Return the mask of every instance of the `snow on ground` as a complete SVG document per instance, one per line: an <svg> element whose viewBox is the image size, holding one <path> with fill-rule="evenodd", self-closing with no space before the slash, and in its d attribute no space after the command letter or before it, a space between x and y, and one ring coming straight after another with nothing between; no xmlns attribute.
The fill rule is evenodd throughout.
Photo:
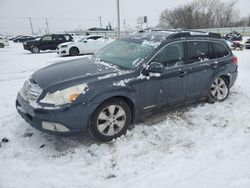
<svg viewBox="0 0 250 188"><path fill-rule="evenodd" d="M153 188L250 188L250 182L250 63L249 59L250 50L239 51L233 52L239 57L239 77L226 102L213 104L201 103L161 114L161 121L154 123L147 121L142 124L137 124L134 129L130 130L127 135L112 142L103 144L84 137L75 137L65 138L48 135L40 132L32 128L20 118L15 109L15 98L24 81L36 70L57 61L71 59L71 57L63 58L58 56L54 53L31 54L23 50L21 45L11 43L10 47L0 50L0 139L5 137L9 139L9 143L2 143L0 149L0 188L15 188L19 187L34 188L47 188L77 187L94 188L98 187Z"/></svg>

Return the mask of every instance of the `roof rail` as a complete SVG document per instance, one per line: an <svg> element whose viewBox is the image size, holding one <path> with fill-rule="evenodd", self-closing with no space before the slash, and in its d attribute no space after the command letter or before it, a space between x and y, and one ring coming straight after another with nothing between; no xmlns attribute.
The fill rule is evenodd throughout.
<svg viewBox="0 0 250 188"><path fill-rule="evenodd" d="M202 37L217 38L219 39L222 38L220 34L219 33L215 33L207 32L209 33L198 31L199 32L195 31L182 31L184 32L179 32L171 34L168 38L169 39L181 38L192 37Z"/></svg>

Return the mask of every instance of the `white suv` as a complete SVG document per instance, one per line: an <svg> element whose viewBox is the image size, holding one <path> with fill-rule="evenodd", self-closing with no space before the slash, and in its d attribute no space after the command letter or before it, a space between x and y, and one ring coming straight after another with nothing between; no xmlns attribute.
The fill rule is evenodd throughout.
<svg viewBox="0 0 250 188"><path fill-rule="evenodd" d="M9 44L8 39L1 36L0 37L0 48L4 48L5 46L9 46Z"/></svg>

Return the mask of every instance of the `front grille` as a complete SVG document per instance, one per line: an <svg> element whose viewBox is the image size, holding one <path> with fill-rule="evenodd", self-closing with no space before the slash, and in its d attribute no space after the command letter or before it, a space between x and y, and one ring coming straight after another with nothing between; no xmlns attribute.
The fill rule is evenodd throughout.
<svg viewBox="0 0 250 188"><path fill-rule="evenodd" d="M41 94L42 93L42 89L31 79L30 79L26 81L25 81L24 85L20 92L22 96L26 101L31 102L36 102L38 98Z"/></svg>

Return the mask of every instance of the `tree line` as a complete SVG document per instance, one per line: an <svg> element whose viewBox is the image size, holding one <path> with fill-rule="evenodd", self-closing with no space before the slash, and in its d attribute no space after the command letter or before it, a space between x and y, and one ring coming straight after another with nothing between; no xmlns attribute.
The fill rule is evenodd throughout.
<svg viewBox="0 0 250 188"><path fill-rule="evenodd" d="M250 16L246 17L240 17L240 10L236 7L238 0L232 0L228 2L225 2L221 0L194 0L193 2L183 5L171 10L166 8L160 15L159 26L167 28L176 28L195 29L223 27L233 27L246 26L250 26Z"/></svg>

